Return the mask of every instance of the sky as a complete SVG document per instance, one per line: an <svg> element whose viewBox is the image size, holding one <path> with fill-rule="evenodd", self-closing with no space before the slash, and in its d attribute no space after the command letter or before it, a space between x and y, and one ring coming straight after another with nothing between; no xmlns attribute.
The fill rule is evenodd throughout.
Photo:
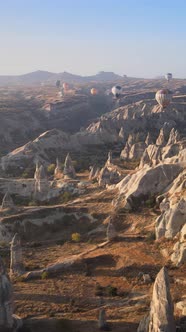
<svg viewBox="0 0 186 332"><path fill-rule="evenodd" d="M172 72L174 77L186 78L186 0L180 0L100 0L0 0L0 75L22 74L38 70L45 70L53 72L61 72L65 71L82 75L92 75L102 70L114 72L121 75L149 78L163 75L167 72Z"/></svg>

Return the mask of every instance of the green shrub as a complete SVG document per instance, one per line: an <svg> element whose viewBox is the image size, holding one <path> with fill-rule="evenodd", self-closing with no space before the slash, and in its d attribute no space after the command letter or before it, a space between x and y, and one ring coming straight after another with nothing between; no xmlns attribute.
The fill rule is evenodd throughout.
<svg viewBox="0 0 186 332"><path fill-rule="evenodd" d="M9 245L4 241L0 241L0 247L7 247Z"/></svg>
<svg viewBox="0 0 186 332"><path fill-rule="evenodd" d="M38 206L39 204L37 201L33 200L34 201L30 201L28 204L28 206Z"/></svg>
<svg viewBox="0 0 186 332"><path fill-rule="evenodd" d="M51 175L55 174L54 173L54 172L56 165L54 164L50 164L47 168L47 173Z"/></svg>
<svg viewBox="0 0 186 332"><path fill-rule="evenodd" d="M60 196L60 202L62 203L66 203L72 198L72 194L70 192L66 191Z"/></svg>
<svg viewBox="0 0 186 332"><path fill-rule="evenodd" d="M117 288L110 285L109 285L105 287L101 286L98 284L96 284L95 291L95 296L107 296L111 297L119 295L117 293Z"/></svg>
<svg viewBox="0 0 186 332"><path fill-rule="evenodd" d="M25 178L33 178L34 174L34 172L33 168L27 167L22 174L22 177Z"/></svg>
<svg viewBox="0 0 186 332"><path fill-rule="evenodd" d="M15 281L20 282L25 282L25 278L26 279L24 275L19 275L21 276L16 277Z"/></svg>
<svg viewBox="0 0 186 332"><path fill-rule="evenodd" d="M41 278L42 280L47 279L49 275L47 271L44 271L41 276Z"/></svg>
<svg viewBox="0 0 186 332"><path fill-rule="evenodd" d="M25 170L22 174L22 178L29 178L29 172L28 172Z"/></svg>
<svg viewBox="0 0 186 332"><path fill-rule="evenodd" d="M80 242L81 238L81 235L78 233L74 233L71 235L72 241L79 243L77 242Z"/></svg>
<svg viewBox="0 0 186 332"><path fill-rule="evenodd" d="M110 285L108 287L107 285L106 292L108 295L109 296L117 296L117 288Z"/></svg>
<svg viewBox="0 0 186 332"><path fill-rule="evenodd" d="M155 203L155 197L151 196L150 198L145 201L145 203L146 207L150 208L154 207Z"/></svg>

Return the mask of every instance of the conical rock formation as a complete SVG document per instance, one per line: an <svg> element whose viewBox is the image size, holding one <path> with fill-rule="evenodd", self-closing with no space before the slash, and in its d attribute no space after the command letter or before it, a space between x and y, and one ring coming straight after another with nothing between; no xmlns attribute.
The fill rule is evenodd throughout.
<svg viewBox="0 0 186 332"><path fill-rule="evenodd" d="M141 322L138 328L138 332L175 332L176 328L173 313L173 306L171 298L168 273L167 270L164 266L158 274L154 283L152 299L150 308L150 312L149 316L144 318Z"/></svg>

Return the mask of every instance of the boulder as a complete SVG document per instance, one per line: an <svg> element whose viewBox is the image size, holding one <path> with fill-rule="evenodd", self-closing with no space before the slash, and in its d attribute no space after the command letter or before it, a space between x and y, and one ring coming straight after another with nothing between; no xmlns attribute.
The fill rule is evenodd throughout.
<svg viewBox="0 0 186 332"><path fill-rule="evenodd" d="M131 160L140 160L140 159L143 155L144 152L146 148L146 144L142 142L138 142L138 143L133 144L129 152L129 154L128 159Z"/></svg>

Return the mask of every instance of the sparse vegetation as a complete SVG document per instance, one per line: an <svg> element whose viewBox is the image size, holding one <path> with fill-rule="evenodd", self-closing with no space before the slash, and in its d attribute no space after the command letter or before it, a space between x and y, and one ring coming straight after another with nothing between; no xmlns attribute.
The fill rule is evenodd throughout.
<svg viewBox="0 0 186 332"><path fill-rule="evenodd" d="M117 292L118 292L117 287L116 287L109 285L104 287L99 284L96 284L95 291L95 296L106 296L113 297L118 295Z"/></svg>
<svg viewBox="0 0 186 332"><path fill-rule="evenodd" d="M47 172L49 175L53 175L54 173L54 172L56 165L54 164L50 164L47 168Z"/></svg>
<svg viewBox="0 0 186 332"><path fill-rule="evenodd" d="M153 208L155 206L156 202L156 201L154 196L150 196L152 197L148 197L150 198L145 201L145 206L149 208Z"/></svg>
<svg viewBox="0 0 186 332"><path fill-rule="evenodd" d="M106 287L106 291L109 297L110 296L117 296L118 295L117 292L117 287L114 287L110 285Z"/></svg>
<svg viewBox="0 0 186 332"><path fill-rule="evenodd" d="M49 276L48 272L46 271L44 271L41 276L41 279L44 280L48 278Z"/></svg>
<svg viewBox="0 0 186 332"><path fill-rule="evenodd" d="M81 238L81 237L80 233L73 233L71 236L71 238L73 242L78 242L76 243L80 242Z"/></svg>
<svg viewBox="0 0 186 332"><path fill-rule="evenodd" d="M28 206L39 206L40 204L38 200L31 200L28 204ZM46 203L46 205L47 205L47 204Z"/></svg>
<svg viewBox="0 0 186 332"><path fill-rule="evenodd" d="M70 192L66 191L61 195L60 196L59 200L61 204L62 203L67 203L71 198L72 200L72 194Z"/></svg>
<svg viewBox="0 0 186 332"><path fill-rule="evenodd" d="M4 241L0 241L0 247L7 247L8 245L6 244L8 243Z"/></svg>

